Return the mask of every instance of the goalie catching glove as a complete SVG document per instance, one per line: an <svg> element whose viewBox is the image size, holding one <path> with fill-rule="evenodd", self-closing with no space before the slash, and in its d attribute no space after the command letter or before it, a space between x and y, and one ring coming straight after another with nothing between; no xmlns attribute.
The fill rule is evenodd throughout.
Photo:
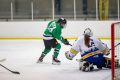
<svg viewBox="0 0 120 80"><path fill-rule="evenodd" d="M66 58L70 60L72 60L75 55L76 57L76 54L74 54L68 51L66 51L65 54Z"/></svg>

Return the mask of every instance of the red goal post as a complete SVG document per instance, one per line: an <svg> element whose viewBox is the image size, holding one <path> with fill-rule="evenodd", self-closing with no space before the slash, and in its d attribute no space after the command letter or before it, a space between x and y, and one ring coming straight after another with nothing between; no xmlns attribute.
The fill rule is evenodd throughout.
<svg viewBox="0 0 120 80"><path fill-rule="evenodd" d="M115 80L117 78L118 74L119 72L120 74L119 64L116 69L115 63L116 65L115 60L118 59L119 60L118 63L120 60L120 45L116 47L113 47L117 44L120 43L120 22L116 22L118 23L112 23L111 26L111 59L112 57L111 62L111 70L112 76L112 80Z"/></svg>

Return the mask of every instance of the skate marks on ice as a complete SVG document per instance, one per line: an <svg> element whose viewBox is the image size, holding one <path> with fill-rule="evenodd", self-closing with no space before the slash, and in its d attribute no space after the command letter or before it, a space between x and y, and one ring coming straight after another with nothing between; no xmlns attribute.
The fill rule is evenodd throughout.
<svg viewBox="0 0 120 80"><path fill-rule="evenodd" d="M41 41L39 40L30 41L27 40L17 41L12 40L8 41L9 40L0 42L2 45L0 50L8 49L11 51L5 51L4 54L1 50L2 55L2 59L4 57L6 57L7 61L6 60L3 64L10 68L10 69L14 70L19 70L21 74L21 75L18 76L18 75L11 77L11 76L15 74L12 74L6 70L1 67L0 70L0 80L35 80L94 80L105 80L107 76L111 75L111 70L109 69L96 70L98 69L96 67L95 70L91 72L83 72L79 70L79 63L74 60L72 61L67 60L65 57L64 53L65 51L70 49L70 46L66 47L67 46L60 44L62 45L62 49L60 51L59 57L58 57L61 61L61 65L52 65L52 57L53 51L50 52L52 53L47 54L47 55L41 64L36 63L37 60L44 48L43 44L44 46L42 39ZM104 42L108 44L111 43L108 40L104 40L107 42ZM80 58L78 53L78 55L75 58L75 59ZM7 41L7 45L6 43ZM111 45L107 45L109 46ZM12 66L13 65L15 66Z"/></svg>
<svg viewBox="0 0 120 80"><path fill-rule="evenodd" d="M111 70L106 68L102 69L99 69L95 68L94 71L89 72L85 72L81 71L76 67L63 67L63 68L56 70L50 73L49 76L52 77L50 78L54 80L55 79L59 78L59 80L64 80L66 76L66 80L79 80L77 79L82 80L94 80L92 79L97 80L101 80L108 79L109 78L111 74ZM52 74L55 74L53 77Z"/></svg>

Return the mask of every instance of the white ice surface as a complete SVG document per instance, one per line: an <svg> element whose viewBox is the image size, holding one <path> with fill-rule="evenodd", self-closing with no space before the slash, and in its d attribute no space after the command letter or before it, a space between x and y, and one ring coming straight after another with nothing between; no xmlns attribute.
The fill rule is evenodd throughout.
<svg viewBox="0 0 120 80"><path fill-rule="evenodd" d="M37 60L41 54L41 53L44 49L44 44L42 40L0 40L0 59L6 58L6 61L4 62L0 62L0 64L1 64L13 71L19 71L20 73L20 75L14 74L12 73L0 66L0 80L110 80L111 78L111 70L106 68L101 69L103 70L98 70L95 65L94 67L95 67L94 71L90 72L83 72L79 70L79 63L75 61L77 60L75 59L80 59L80 55L79 54L71 61L66 59L64 53L71 48L71 46L67 46L61 43L61 47L62 46L59 54L58 59L61 60L61 65L52 65L52 61L53 49L51 51L44 59L44 62L42 63L36 63ZM109 48L111 48L111 44L110 40L102 40L103 42L107 44ZM72 45L74 41L75 40L69 40Z"/></svg>

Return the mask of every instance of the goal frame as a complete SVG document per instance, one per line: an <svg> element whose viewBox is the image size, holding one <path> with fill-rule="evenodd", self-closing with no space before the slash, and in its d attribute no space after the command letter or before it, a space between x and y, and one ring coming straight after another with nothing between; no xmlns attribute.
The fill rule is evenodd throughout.
<svg viewBox="0 0 120 80"><path fill-rule="evenodd" d="M114 66L114 24L116 23L112 23L111 26L111 71L112 75L111 73L112 77L112 80L114 80L115 75L114 77L115 73Z"/></svg>
<svg viewBox="0 0 120 80"><path fill-rule="evenodd" d="M111 26L111 70L112 80L116 79L115 78L115 41L114 43L115 37L115 31L114 33L115 27L114 29L115 25L114 27L115 24L120 24L120 22L115 22L117 23L112 23ZM119 34L119 33L118 32L118 34Z"/></svg>

